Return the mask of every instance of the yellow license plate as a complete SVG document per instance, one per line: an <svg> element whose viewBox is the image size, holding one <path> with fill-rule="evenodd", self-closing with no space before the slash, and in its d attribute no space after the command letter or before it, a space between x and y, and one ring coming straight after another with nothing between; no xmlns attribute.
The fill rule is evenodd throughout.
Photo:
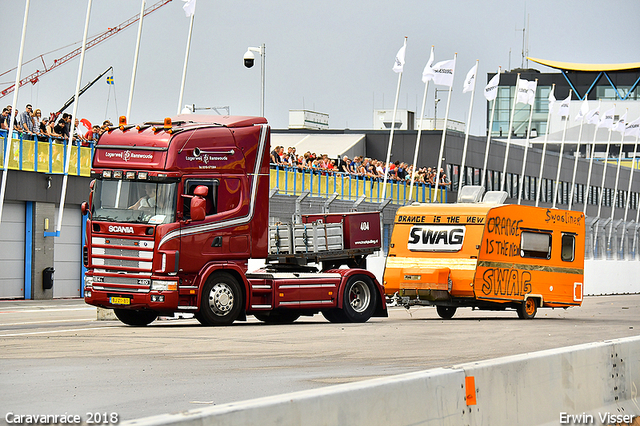
<svg viewBox="0 0 640 426"><path fill-rule="evenodd" d="M130 300L129 298L119 297L110 297L110 302L111 304L122 305L130 305Z"/></svg>

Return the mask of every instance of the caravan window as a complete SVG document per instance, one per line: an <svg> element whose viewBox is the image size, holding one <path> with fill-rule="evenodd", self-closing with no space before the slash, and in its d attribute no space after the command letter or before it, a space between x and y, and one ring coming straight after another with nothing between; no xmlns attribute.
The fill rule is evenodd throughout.
<svg viewBox="0 0 640 426"><path fill-rule="evenodd" d="M522 231L521 236L521 242L520 247L521 257L549 259L551 252L551 243L552 239L550 233Z"/></svg>
<svg viewBox="0 0 640 426"><path fill-rule="evenodd" d="M562 241L561 258L563 261L572 262L575 257L575 235L569 234L562 234Z"/></svg>

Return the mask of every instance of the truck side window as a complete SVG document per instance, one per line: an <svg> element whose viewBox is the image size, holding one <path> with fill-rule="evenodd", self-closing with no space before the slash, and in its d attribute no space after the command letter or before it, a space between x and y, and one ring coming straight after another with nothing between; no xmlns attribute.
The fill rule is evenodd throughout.
<svg viewBox="0 0 640 426"><path fill-rule="evenodd" d="M206 200L206 215L208 216L217 213L217 198L218 180L210 179L187 179L184 184L184 194L193 195L197 186L205 186L209 188ZM190 198L183 197L183 210L185 219L190 217Z"/></svg>
<svg viewBox="0 0 640 426"><path fill-rule="evenodd" d="M521 236L520 252L522 257L546 259L550 259L551 249L551 234L547 233L522 231Z"/></svg>
<svg viewBox="0 0 640 426"><path fill-rule="evenodd" d="M562 234L562 242L561 257L562 261L572 262L575 257L575 236L570 234Z"/></svg>

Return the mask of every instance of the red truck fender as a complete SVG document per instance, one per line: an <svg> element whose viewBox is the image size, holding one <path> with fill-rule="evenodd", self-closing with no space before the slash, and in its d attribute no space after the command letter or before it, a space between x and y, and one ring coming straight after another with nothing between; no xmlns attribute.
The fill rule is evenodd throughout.
<svg viewBox="0 0 640 426"><path fill-rule="evenodd" d="M198 274L198 277L195 283L198 287L197 302L198 310L201 304L202 288L208 278L214 273L218 271L223 271L232 274L238 281L241 285L241 288L243 292L244 305L241 316L244 319L246 308L247 310L249 301L247 296L248 282L245 275L246 271L234 263L224 262L226 263L208 263L202 268Z"/></svg>
<svg viewBox="0 0 640 426"><path fill-rule="evenodd" d="M373 316L380 317L386 317L388 316L384 289L377 279L374 274L367 270L361 269L333 269L325 272L337 273L342 275L337 301L336 307L341 309L343 308L344 290L347 282L353 275L365 275L371 280L377 292L376 307Z"/></svg>

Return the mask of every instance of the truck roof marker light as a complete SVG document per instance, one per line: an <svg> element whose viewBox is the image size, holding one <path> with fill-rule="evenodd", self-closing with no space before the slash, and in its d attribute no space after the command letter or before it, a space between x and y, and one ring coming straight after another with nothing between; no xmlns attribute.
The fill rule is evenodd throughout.
<svg viewBox="0 0 640 426"><path fill-rule="evenodd" d="M120 116L119 119L119 126L120 130L124 130L124 127L127 126L127 120L126 116Z"/></svg>
<svg viewBox="0 0 640 426"><path fill-rule="evenodd" d="M164 120L164 125L163 123L164 129L167 133L173 133L172 126L172 122L170 117L166 117Z"/></svg>
<svg viewBox="0 0 640 426"><path fill-rule="evenodd" d="M116 179L121 179L122 177L122 171L113 171L113 177Z"/></svg>
<svg viewBox="0 0 640 426"><path fill-rule="evenodd" d="M133 171L127 171L125 174L125 178L131 180L135 179L136 175L137 174Z"/></svg>
<svg viewBox="0 0 640 426"><path fill-rule="evenodd" d="M102 175L103 178L111 178L112 176L112 171L110 170L103 170Z"/></svg>
<svg viewBox="0 0 640 426"><path fill-rule="evenodd" d="M143 180L147 180L148 176L148 172L138 172L138 179Z"/></svg>

